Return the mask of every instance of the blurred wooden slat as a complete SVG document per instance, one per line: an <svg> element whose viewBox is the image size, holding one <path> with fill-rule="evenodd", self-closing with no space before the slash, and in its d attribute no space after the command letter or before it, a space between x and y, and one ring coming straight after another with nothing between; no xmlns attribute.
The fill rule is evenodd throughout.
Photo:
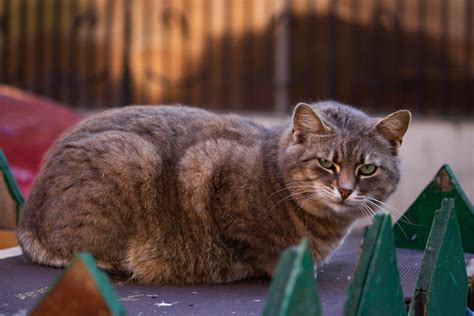
<svg viewBox="0 0 474 316"><path fill-rule="evenodd" d="M237 110L242 106L242 93L243 95L242 87L244 78L243 75L243 71L245 67L243 40L243 36L244 36L248 26L245 22L246 6L249 2L248 1L228 0L232 5L232 10L231 8L232 16L229 22L230 24L228 30L230 32L231 42L231 55L225 57L230 64L229 75L231 75L233 79L231 82L231 89L229 92L230 109Z"/></svg>
<svg viewBox="0 0 474 316"><path fill-rule="evenodd" d="M279 48L275 45L281 37L275 29L281 21L275 11L283 0L175 0L96 0L0 0L0 16L6 28L0 31L0 78L3 82L46 94L71 105L93 107L109 107L133 103L159 103L182 102L219 109L249 110L273 110L276 93L283 93L287 84L289 98L282 110L287 111L299 100L316 100L330 97L364 107L373 103L372 111L385 112L402 105L429 114L471 115L472 84L474 76L474 5L472 0L288 0L288 8L284 13L291 18L286 28L290 40ZM275 87L276 70L283 67L288 62L288 73L282 87ZM284 62L274 60L281 52Z"/></svg>
<svg viewBox="0 0 474 316"><path fill-rule="evenodd" d="M186 20L188 24L187 38L182 37L187 43L187 51L183 54L176 54L184 58L183 62L188 64L187 72L182 75L187 80L186 84L183 88L189 88L189 91L183 91L183 95L189 95L189 103L198 105L203 102L204 87L205 81L209 78L202 78L205 80L194 80L194 78L199 78L202 73L210 68L212 64L216 63L218 61L210 60L210 64L206 64L202 63L202 58L205 57L205 43L208 39L210 34L206 32L205 25L207 21L204 20L210 18L210 12L206 10L206 5L208 5L210 0L204 0L199 2L193 1L187 1Z"/></svg>
<svg viewBox="0 0 474 316"><path fill-rule="evenodd" d="M99 105L99 106L104 104L102 91L105 89L106 75L106 69L104 51L104 42L106 27L106 0L96 0L92 1L89 1L89 5L95 14L95 19L94 26L89 31L89 33L92 38L89 42L90 47L89 47L87 60L92 59L92 64L88 66L91 69L90 76L92 76L92 81L90 85L90 101L86 103L88 107L95 104Z"/></svg>
<svg viewBox="0 0 474 316"><path fill-rule="evenodd" d="M16 234L15 231L11 230L0 230L0 249L4 249L17 246Z"/></svg>
<svg viewBox="0 0 474 316"><path fill-rule="evenodd" d="M130 64L132 79L132 97L136 104L143 104L143 92L145 83L146 69L145 63L150 60L146 57L149 53L148 47L146 47L145 40L146 35L143 28L143 22L145 13L144 10L145 5L150 1L146 0L131 1L131 38L133 39L130 44Z"/></svg>
<svg viewBox="0 0 474 316"><path fill-rule="evenodd" d="M222 66L224 56L223 55L223 48L222 41L225 25L225 2L217 0L210 0L211 9L210 14L211 24L209 36L210 46L210 60L212 60L212 67L210 70L210 98L209 105L213 108L218 108L220 104L222 104L221 98L224 80ZM221 37L221 41L216 40Z"/></svg>

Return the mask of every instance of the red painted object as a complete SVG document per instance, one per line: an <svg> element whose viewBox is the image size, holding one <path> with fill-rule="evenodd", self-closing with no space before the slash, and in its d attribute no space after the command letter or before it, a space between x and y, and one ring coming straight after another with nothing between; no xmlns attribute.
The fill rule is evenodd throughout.
<svg viewBox="0 0 474 316"><path fill-rule="evenodd" d="M38 171L41 160L44 154L47 150L64 130L76 124L82 117L82 116L66 108L61 104L45 98L36 96L8 86L0 85L0 146L3 150L7 158L13 174L24 196L28 196L31 183Z"/></svg>

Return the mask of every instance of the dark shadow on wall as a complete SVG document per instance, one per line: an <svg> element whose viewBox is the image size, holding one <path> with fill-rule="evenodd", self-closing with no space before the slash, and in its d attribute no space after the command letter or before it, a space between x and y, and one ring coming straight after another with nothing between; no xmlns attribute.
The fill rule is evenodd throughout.
<svg viewBox="0 0 474 316"><path fill-rule="evenodd" d="M0 34L4 44L0 50L3 69L0 80L80 107L102 107L135 104L184 103L222 110L273 111L277 89L285 89L288 93L288 112L296 102L320 100L329 98L356 105L371 112L382 113L406 107L416 112L431 115L474 116L472 107L474 74L468 71L469 54L463 61L456 60L448 54L450 44L463 49L468 46L443 37L435 38L419 32L406 32L401 28L399 17L383 10L374 11L372 25L365 25L342 19L335 15L295 14L288 13L274 16L264 28L257 32L248 31L237 37L226 31L222 36L203 36L205 50L198 54L193 54L194 25L187 11L178 12L163 10L157 13L150 9L145 11L139 35L145 43L135 44L134 20L128 23L115 21L127 18L127 14L112 6L103 12L85 8L77 14L68 11L52 14L53 24L56 18L61 28L56 28L43 21L33 35L28 35L24 25L11 32L12 15L0 14ZM280 23L288 23L288 74L285 85L277 85L275 78L275 47L280 38L274 32ZM159 31L165 39L159 52L153 51L155 47L145 42ZM167 42L171 48L176 39L182 43L179 50L167 49ZM19 15L18 25L27 21L27 16ZM202 29L209 34L210 26L208 22ZM72 18L65 20L61 13ZM229 11L226 19L232 18Z"/></svg>

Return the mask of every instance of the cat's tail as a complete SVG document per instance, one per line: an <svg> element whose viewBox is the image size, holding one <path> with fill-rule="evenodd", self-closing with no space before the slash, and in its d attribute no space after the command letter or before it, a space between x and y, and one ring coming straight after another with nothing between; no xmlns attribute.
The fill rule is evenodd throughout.
<svg viewBox="0 0 474 316"><path fill-rule="evenodd" d="M17 231L17 238L22 249L24 255L32 262L48 266L62 268L68 266L73 256L66 258L54 253L45 246L41 240L33 230L23 229L20 227ZM119 276L124 275L120 265L115 264L95 259L96 263L98 267Z"/></svg>
<svg viewBox="0 0 474 316"><path fill-rule="evenodd" d="M54 254L44 246L42 242L33 231L29 230L24 230L20 228L17 231L17 238L25 256L33 262L49 266L60 267L65 267L69 262L69 260L60 257Z"/></svg>

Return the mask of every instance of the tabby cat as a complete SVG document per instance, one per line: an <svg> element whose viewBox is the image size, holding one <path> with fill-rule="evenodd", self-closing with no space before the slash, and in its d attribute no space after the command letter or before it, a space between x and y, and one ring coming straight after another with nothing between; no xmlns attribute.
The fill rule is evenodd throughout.
<svg viewBox="0 0 474 316"><path fill-rule="evenodd" d="M33 261L44 265L64 267L78 251L89 251L96 259L99 266L112 274L124 275L141 283L168 284L199 283L219 283L260 276L271 276L279 256L283 249L307 237L315 263L324 261L343 240L354 221L375 208L394 191L400 177L398 150L411 119L410 113L403 109L381 119L369 117L357 109L328 100L310 105L301 103L296 106L291 121L272 128L266 128L236 115L219 115L203 110L181 106L134 106L108 111L89 117L59 139L46 155L21 215L17 236L25 255Z"/></svg>

